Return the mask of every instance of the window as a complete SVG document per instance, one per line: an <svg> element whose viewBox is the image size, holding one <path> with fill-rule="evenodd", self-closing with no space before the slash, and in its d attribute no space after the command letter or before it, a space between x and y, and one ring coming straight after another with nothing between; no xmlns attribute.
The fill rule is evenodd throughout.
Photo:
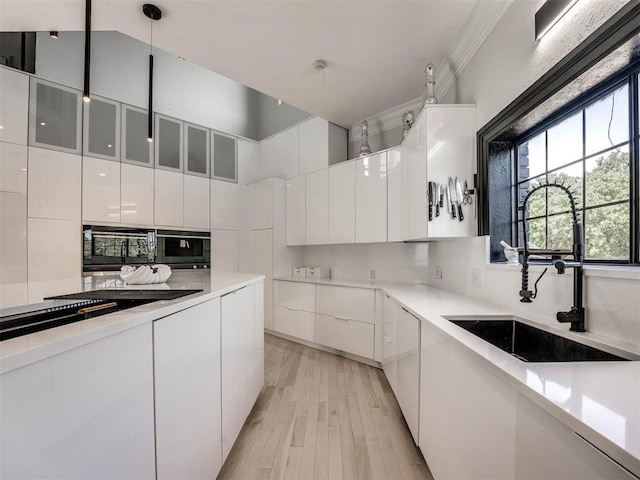
<svg viewBox="0 0 640 480"><path fill-rule="evenodd" d="M629 106L631 78L607 88L586 100L577 108L548 123L542 129L518 142L516 150L517 171L515 188L519 202L529 189L543 183L561 183L573 190L584 227L586 260L617 262L629 262L631 258L631 204L630 131L631 119ZM528 240L534 247L564 250L572 250L572 232L569 199L560 189L540 189L531 196L525 215L528 219ZM522 245L522 212L518 213L516 231Z"/></svg>

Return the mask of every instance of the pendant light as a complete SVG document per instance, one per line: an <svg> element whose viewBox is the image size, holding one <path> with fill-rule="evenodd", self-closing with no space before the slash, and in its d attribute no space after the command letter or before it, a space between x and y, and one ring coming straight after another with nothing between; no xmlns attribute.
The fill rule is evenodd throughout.
<svg viewBox="0 0 640 480"><path fill-rule="evenodd" d="M150 25L150 42L149 65L148 104L148 141L153 142L153 22L162 18L162 11L156 6L152 4L144 4L142 8L144 15L148 17L151 20Z"/></svg>
<svg viewBox="0 0 640 480"><path fill-rule="evenodd" d="M92 0L85 0L85 40L84 63L84 75L83 98L84 102L90 102L90 64L91 42L91 12Z"/></svg>

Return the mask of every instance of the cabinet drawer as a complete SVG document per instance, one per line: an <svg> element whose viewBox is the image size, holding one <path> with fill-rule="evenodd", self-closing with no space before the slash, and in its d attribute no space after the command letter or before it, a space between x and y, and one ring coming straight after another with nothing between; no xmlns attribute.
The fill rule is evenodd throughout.
<svg viewBox="0 0 640 480"><path fill-rule="evenodd" d="M273 310L274 329L279 332L309 341L315 341L315 314L300 310L296 310L285 307L274 305Z"/></svg>
<svg viewBox="0 0 640 480"><path fill-rule="evenodd" d="M374 326L373 324L352 320L346 320L322 314L316 314L316 343L324 345L353 354L368 358L373 359L374 355Z"/></svg>
<svg viewBox="0 0 640 480"><path fill-rule="evenodd" d="M280 281L274 281L273 303L278 306L290 308L307 312L315 313L315 285L309 283Z"/></svg>
<svg viewBox="0 0 640 480"><path fill-rule="evenodd" d="M374 293L375 291L371 289L317 285L316 290L317 299L316 304L316 312L322 314L370 323L375 323L374 312L375 308Z"/></svg>

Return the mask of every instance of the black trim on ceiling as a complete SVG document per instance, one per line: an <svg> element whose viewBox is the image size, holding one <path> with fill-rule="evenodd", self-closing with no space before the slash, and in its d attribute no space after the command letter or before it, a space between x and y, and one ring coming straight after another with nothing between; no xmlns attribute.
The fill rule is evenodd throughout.
<svg viewBox="0 0 640 480"><path fill-rule="evenodd" d="M478 131L477 136L478 206L478 235L487 235L491 232L489 226L488 167L489 142L512 124L535 108L613 51L640 31L640 0L632 0L623 7L561 60L495 117Z"/></svg>

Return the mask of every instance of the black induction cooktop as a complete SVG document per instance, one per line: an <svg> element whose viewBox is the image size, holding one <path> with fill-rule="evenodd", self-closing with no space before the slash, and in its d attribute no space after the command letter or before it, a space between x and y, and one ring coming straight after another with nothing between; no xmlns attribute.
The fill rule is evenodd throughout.
<svg viewBox="0 0 640 480"><path fill-rule="evenodd" d="M142 290L126 289L102 289L92 291L69 294L49 297L44 300L57 299L67 300L84 299L115 300L148 300L152 301L161 300L171 300L203 291L202 289L178 289L152 290L146 289Z"/></svg>

